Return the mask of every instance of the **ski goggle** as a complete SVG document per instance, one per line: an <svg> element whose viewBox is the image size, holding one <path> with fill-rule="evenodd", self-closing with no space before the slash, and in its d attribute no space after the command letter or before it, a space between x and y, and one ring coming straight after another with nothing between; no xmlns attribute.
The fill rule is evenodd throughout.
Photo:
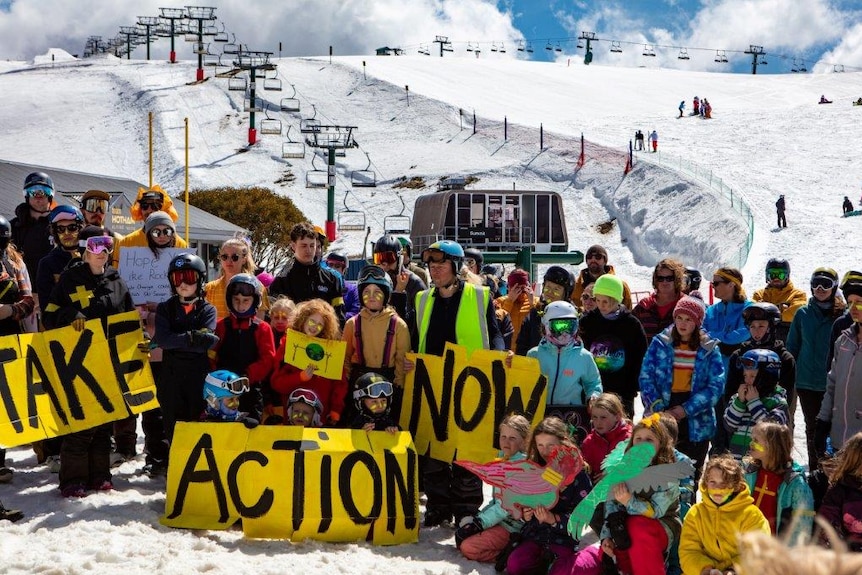
<svg viewBox="0 0 862 575"><path fill-rule="evenodd" d="M551 335L557 337L566 334L572 334L577 330L578 320L573 318L562 318L560 319L553 319L548 322L548 329Z"/></svg>
<svg viewBox="0 0 862 575"><path fill-rule="evenodd" d="M84 203L82 207L85 211L97 213L106 213L108 208L108 200L101 199L97 198L88 198Z"/></svg>
<svg viewBox="0 0 862 575"><path fill-rule="evenodd" d="M424 263L441 263L445 261L449 258L448 254L440 250L434 249L427 249L422 252L421 258Z"/></svg>
<svg viewBox="0 0 862 575"><path fill-rule="evenodd" d="M354 391L353 395L354 399L369 398L391 397L393 393L393 385L389 382L384 381L382 382L373 383L362 389Z"/></svg>
<svg viewBox="0 0 862 575"><path fill-rule="evenodd" d="M247 377L240 377L230 380L226 380L216 377L211 374L208 374L205 379L206 383L229 391L234 394L244 393L249 391L249 381Z"/></svg>
<svg viewBox="0 0 862 575"><path fill-rule="evenodd" d="M175 232L172 228L155 228L150 231L150 235L154 238L158 238L162 236L169 238L173 236Z"/></svg>
<svg viewBox="0 0 862 575"><path fill-rule="evenodd" d="M53 224L55 230L58 234L75 233L79 232L82 228L81 224L75 223L66 225L58 224Z"/></svg>
<svg viewBox="0 0 862 575"><path fill-rule="evenodd" d="M785 281L788 277L788 272L784 269L779 269L771 268L767 270L766 275L769 280L778 280Z"/></svg>
<svg viewBox="0 0 862 575"><path fill-rule="evenodd" d="M185 270L176 270L171 272L169 278L172 285L179 286L182 284L193 285L197 285L198 281L198 274L195 270L187 269Z"/></svg>
<svg viewBox="0 0 862 575"><path fill-rule="evenodd" d="M113 250L113 238L109 236L95 236L85 239L87 240L79 240L79 246L84 247L88 251L95 254L100 254L104 252L111 253Z"/></svg>
<svg viewBox="0 0 862 575"><path fill-rule="evenodd" d="M53 198L53 190L47 186L39 185L35 185L29 187L24 190L27 197L34 198Z"/></svg>
<svg viewBox="0 0 862 575"><path fill-rule="evenodd" d="M737 357L737 367L744 370L756 370L759 366L759 362L755 359L743 356ZM770 360L762 364L765 369L780 369L780 364L776 364Z"/></svg>
<svg viewBox="0 0 862 575"><path fill-rule="evenodd" d="M387 272L386 272L381 268L373 266L365 266L360 273L358 280L358 283L365 283L371 280L381 280L385 281Z"/></svg>
<svg viewBox="0 0 862 575"><path fill-rule="evenodd" d="M385 252L375 252L373 255L373 263L377 265L384 264L395 264L398 260L398 255L394 252L389 251Z"/></svg>
<svg viewBox="0 0 862 575"><path fill-rule="evenodd" d="M811 280L811 288L815 290L827 291L832 289L836 286L836 282L832 279L827 277L816 277Z"/></svg>
<svg viewBox="0 0 862 575"><path fill-rule="evenodd" d="M256 291L255 287L247 283L235 283L231 288L231 296L239 295L249 297L256 295Z"/></svg>
<svg viewBox="0 0 862 575"><path fill-rule="evenodd" d="M300 402L304 403L314 408L318 413L322 412L323 407L321 401L313 391L299 387L290 393L288 399L289 404Z"/></svg>

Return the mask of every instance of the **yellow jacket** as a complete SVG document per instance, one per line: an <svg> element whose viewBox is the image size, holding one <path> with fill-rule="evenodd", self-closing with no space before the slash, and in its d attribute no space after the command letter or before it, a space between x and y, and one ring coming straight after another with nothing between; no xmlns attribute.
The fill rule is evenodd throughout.
<svg viewBox="0 0 862 575"><path fill-rule="evenodd" d="M363 307L358 314L347 321L342 338L346 343L345 365L348 375L352 364L356 364L372 367L394 367L395 378L392 383L403 388L405 373L403 361L406 353L410 351L411 345L410 331L406 323L398 317L392 306L388 306L378 314L372 314L368 309ZM386 337L392 315L396 317L395 328L395 333L391 344L390 357L383 359ZM359 357L359 352L356 340L356 320L361 317L362 345L363 357Z"/></svg>
<svg viewBox="0 0 862 575"><path fill-rule="evenodd" d="M524 318L529 315L534 306L534 299L525 294L521 294L515 301L506 296L498 297L495 301L497 305L509 315L512 324L513 330L510 348L513 352L516 350L518 337Z"/></svg>
<svg viewBox="0 0 862 575"><path fill-rule="evenodd" d="M752 300L756 302L767 302L775 305L780 309L782 322L789 324L793 319L798 309L804 306L808 303L808 296L802 291L794 287L793 283L788 280L787 284L782 288L766 287L756 291L752 296Z"/></svg>
<svg viewBox="0 0 862 575"><path fill-rule="evenodd" d="M683 524L679 547L680 564L685 575L700 575L704 568L711 567L722 571L732 568L739 559L738 534L759 530L769 536L770 530L768 521L756 505L747 488L725 504L718 506L708 496L705 489L700 487L701 500L688 511Z"/></svg>

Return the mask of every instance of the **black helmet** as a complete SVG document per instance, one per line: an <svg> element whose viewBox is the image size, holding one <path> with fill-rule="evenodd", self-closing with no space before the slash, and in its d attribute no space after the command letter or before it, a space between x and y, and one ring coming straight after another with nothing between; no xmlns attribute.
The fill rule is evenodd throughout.
<svg viewBox="0 0 862 575"><path fill-rule="evenodd" d="M364 289L369 285L375 285L379 287L384 294L383 306L388 305L393 287L391 279L387 273L381 267L374 265L366 265L360 272L357 283L358 293L361 299Z"/></svg>
<svg viewBox="0 0 862 575"><path fill-rule="evenodd" d="M473 259L476 262L477 268L481 270L484 260L482 253L477 249L472 247L464 249L464 257Z"/></svg>
<svg viewBox="0 0 862 575"><path fill-rule="evenodd" d="M573 274L561 266L552 265L548 268L543 277L543 281L548 281L563 286L565 290L564 297L563 299L567 300L570 299L573 291L575 282Z"/></svg>
<svg viewBox="0 0 862 575"><path fill-rule="evenodd" d="M481 273L492 276L499 282L502 281L505 272L504 265L497 263L492 264L487 264L483 265L481 269Z"/></svg>
<svg viewBox="0 0 862 575"><path fill-rule="evenodd" d="M698 269L691 267L685 267L684 279L686 290L688 292L696 290L699 290L702 279L702 274Z"/></svg>
<svg viewBox="0 0 862 575"><path fill-rule="evenodd" d="M253 275L245 273L240 273L231 278L226 288L226 304L231 313L239 317L250 317L255 315L261 302L262 294L262 285ZM233 295L254 296L253 304L249 309L242 313L238 312L234 309L232 300Z"/></svg>
<svg viewBox="0 0 862 575"><path fill-rule="evenodd" d="M387 405L385 413L389 413L391 406L391 399L394 389L394 385L383 376L375 372L367 372L355 380L353 387L353 397L359 411L364 411L364 406L362 400L366 398L376 398L385 397L390 399Z"/></svg>
<svg viewBox="0 0 862 575"><path fill-rule="evenodd" d="M781 315L778 309L774 304L766 302L758 302L750 305L745 308L742 313L745 326L750 326L751 322L755 320L768 320L773 326L778 324L781 320Z"/></svg>
<svg viewBox="0 0 862 575"><path fill-rule="evenodd" d="M9 221L4 217L0 215L0 251L5 251L11 240L11 225Z"/></svg>
<svg viewBox="0 0 862 575"><path fill-rule="evenodd" d="M849 295L857 295L862 296L862 272L852 270L847 272L846 272L842 278L841 286L840 286L845 299L847 299Z"/></svg>
<svg viewBox="0 0 862 575"><path fill-rule="evenodd" d="M402 245L398 238L391 234L386 234L378 239L375 243L373 253L394 252L400 255L402 250Z"/></svg>
<svg viewBox="0 0 862 575"><path fill-rule="evenodd" d="M407 254L408 256L412 256L413 244L410 238L405 236L398 236L398 239L401 244L403 252Z"/></svg>
<svg viewBox="0 0 862 575"><path fill-rule="evenodd" d="M50 189L53 195L54 186L52 178L44 172L32 172L25 179L23 188L25 191L25 198L26 196L26 190L33 186L44 186Z"/></svg>
<svg viewBox="0 0 862 575"><path fill-rule="evenodd" d="M770 270L785 271L785 281L790 279L790 264L786 259L778 258L770 258L767 263L766 269L765 271L767 284L770 280Z"/></svg>
<svg viewBox="0 0 862 575"><path fill-rule="evenodd" d="M176 255L170 262L168 268L168 277L172 292L176 293L176 282L189 279L181 277L190 271L196 275L196 296L200 298L203 294L203 288L207 273L206 266L202 259L195 254L187 253ZM178 272L176 276L174 272ZM186 280L185 283L190 283Z"/></svg>

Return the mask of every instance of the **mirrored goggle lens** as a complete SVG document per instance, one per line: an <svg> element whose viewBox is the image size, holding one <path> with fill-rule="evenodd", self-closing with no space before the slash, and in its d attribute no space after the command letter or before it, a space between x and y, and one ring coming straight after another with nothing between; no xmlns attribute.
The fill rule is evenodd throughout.
<svg viewBox="0 0 862 575"><path fill-rule="evenodd" d="M577 319L563 318L565 319L558 319L550 320L548 326L552 335L557 336L565 334L573 334L577 326Z"/></svg>
<svg viewBox="0 0 862 575"><path fill-rule="evenodd" d="M198 281L198 274L192 270L178 270L171 272L170 281L175 287L183 284L192 285L196 285Z"/></svg>
<svg viewBox="0 0 862 575"><path fill-rule="evenodd" d="M38 185L34 185L36 186L31 186L26 189L25 192L28 197L35 198L51 198L53 195L53 190L46 186Z"/></svg>
<svg viewBox="0 0 862 575"><path fill-rule="evenodd" d="M102 253L106 251L110 253L113 248L113 239L108 236L97 236L86 239L83 244L86 250L96 254Z"/></svg>
<svg viewBox="0 0 862 575"><path fill-rule="evenodd" d="M377 382L379 383L374 383L360 390L354 391L354 398L358 399L365 397L373 398L390 397L393 392L393 385L389 382Z"/></svg>
<svg viewBox="0 0 862 575"><path fill-rule="evenodd" d="M158 238L162 236L168 237L168 238L174 235L174 230L170 228L153 228L150 233L153 238Z"/></svg>
<svg viewBox="0 0 862 575"><path fill-rule="evenodd" d="M432 262L435 263L441 263L447 259L447 255L443 251L434 249L427 249L422 252L422 261L427 264Z"/></svg>
<svg viewBox="0 0 862 575"><path fill-rule="evenodd" d="M289 403L301 402L311 406L318 411L322 411L322 404L314 392L304 389L297 389L290 393L288 399Z"/></svg>
<svg viewBox="0 0 862 575"><path fill-rule="evenodd" d="M773 280L777 279L778 280L786 280L788 276L787 271L782 269L767 269L767 275L768 279Z"/></svg>
<svg viewBox="0 0 862 575"><path fill-rule="evenodd" d="M84 202L83 209L90 212L106 213L108 206L108 200L106 200L95 198L89 198Z"/></svg>
<svg viewBox="0 0 862 575"><path fill-rule="evenodd" d="M826 290L830 290L834 288L836 284L836 282L830 278L820 277L812 279L811 284L812 289Z"/></svg>
<svg viewBox="0 0 862 575"><path fill-rule="evenodd" d="M394 252L379 252L373 254L373 264L379 265L384 263L389 264L395 264L397 260L397 254Z"/></svg>

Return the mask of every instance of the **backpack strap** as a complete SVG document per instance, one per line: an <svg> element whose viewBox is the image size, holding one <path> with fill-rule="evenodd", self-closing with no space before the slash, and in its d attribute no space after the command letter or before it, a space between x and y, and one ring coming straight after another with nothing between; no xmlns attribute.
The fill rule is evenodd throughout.
<svg viewBox="0 0 862 575"><path fill-rule="evenodd" d="M359 313L355 316L355 330L356 348L358 355L360 359L361 365L365 364L361 332L361 317Z"/></svg>
<svg viewBox="0 0 862 575"><path fill-rule="evenodd" d="M389 323L389 327L387 331L381 367L388 367L388 362L395 334L395 328L397 320L397 315L393 314Z"/></svg>

